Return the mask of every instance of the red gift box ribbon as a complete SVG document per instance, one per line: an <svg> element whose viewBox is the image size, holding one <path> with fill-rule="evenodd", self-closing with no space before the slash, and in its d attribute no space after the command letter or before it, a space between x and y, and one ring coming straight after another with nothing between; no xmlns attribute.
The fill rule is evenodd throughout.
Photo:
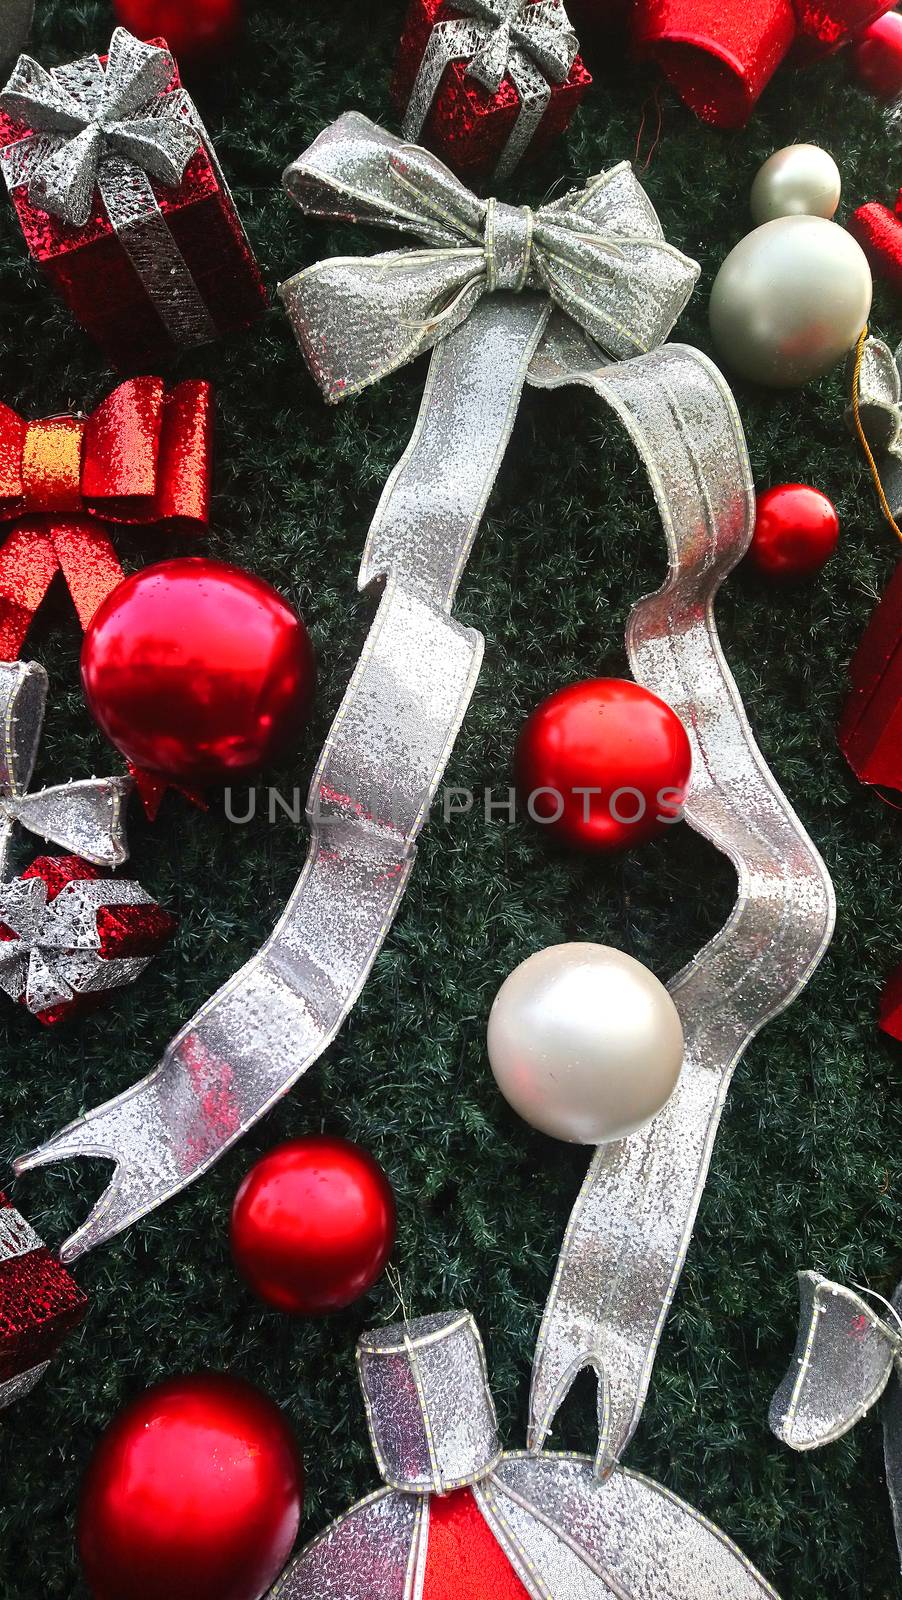
<svg viewBox="0 0 902 1600"><path fill-rule="evenodd" d="M634 0L633 29L636 44L654 58L680 97L704 120L724 128L744 125L773 73L795 44L805 56L823 54L846 43L894 5L895 0L751 0Z"/></svg>
<svg viewBox="0 0 902 1600"><path fill-rule="evenodd" d="M185 381L168 392L162 379L147 376L121 384L90 417L64 416L29 422L0 404L0 521L15 524L0 553L0 660L17 659L31 622L57 571L62 571L83 628L124 574L105 524L162 525L198 532L208 525L212 450L212 390L207 382Z"/></svg>

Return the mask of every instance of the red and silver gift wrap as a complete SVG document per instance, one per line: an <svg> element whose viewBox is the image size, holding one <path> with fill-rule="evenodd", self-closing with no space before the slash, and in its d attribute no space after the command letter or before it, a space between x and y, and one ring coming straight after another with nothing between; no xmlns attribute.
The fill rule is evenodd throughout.
<svg viewBox="0 0 902 1600"><path fill-rule="evenodd" d="M154 364L167 353L207 342L252 322L267 304L262 280L214 151L193 102L181 86L177 67L162 39L143 44L123 29L116 29L108 57L91 56L48 72L23 55L0 97L0 162L29 250L84 327L118 367Z"/></svg>
<svg viewBox="0 0 902 1600"><path fill-rule="evenodd" d="M870 621L850 667L851 691L843 710L838 731L839 746L860 781L902 791L902 567L900 563Z"/></svg>
<svg viewBox="0 0 902 1600"><path fill-rule="evenodd" d="M0 1410L25 1394L36 1384L68 1334L83 1320L87 1306L87 1297L4 1194L0 1193Z"/></svg>
<svg viewBox="0 0 902 1600"><path fill-rule="evenodd" d="M83 628L124 574L105 524L160 525L182 532L198 532L206 527L209 515L214 397L208 383L188 380L168 391L161 378L145 377L120 384L90 416L60 416L28 422L0 403L0 536L6 539L0 550L0 661L17 658L35 613L58 570L63 572Z"/></svg>
<svg viewBox="0 0 902 1600"><path fill-rule="evenodd" d="M170 938L175 928L175 919L155 903L137 882L105 878L94 866L74 856L38 857L21 876L0 885L0 989L48 1026L96 1005L107 991L133 982Z"/></svg>
<svg viewBox="0 0 902 1600"><path fill-rule="evenodd" d="M877 17L890 9L894 0L750 0L634 0L632 24L634 40L641 52L652 55L682 100L702 119L724 128L744 125L772 75L795 46L802 59L825 53L847 43Z"/></svg>
<svg viewBox="0 0 902 1600"><path fill-rule="evenodd" d="M473 178L505 178L525 155L534 156L565 130L592 80L579 53L578 43L561 0L462 0L455 6L443 0L410 0L393 83L393 95L404 124L404 136L433 150L457 173Z"/></svg>

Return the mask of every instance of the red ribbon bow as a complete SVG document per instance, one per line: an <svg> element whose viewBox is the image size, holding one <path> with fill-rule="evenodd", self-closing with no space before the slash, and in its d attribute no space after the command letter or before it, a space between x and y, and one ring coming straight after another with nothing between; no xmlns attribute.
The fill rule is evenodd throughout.
<svg viewBox="0 0 902 1600"><path fill-rule="evenodd" d="M703 119L724 128L745 124L766 84L794 45L807 57L826 53L844 44L892 7L896 0L634 0L633 27L636 44L654 57L679 96Z"/></svg>
<svg viewBox="0 0 902 1600"><path fill-rule="evenodd" d="M0 521L15 525L0 553L0 660L16 660L33 618L58 570L63 572L83 629L124 574L104 524L163 524L196 532L208 525L213 409L210 384L186 380L167 393L163 380L147 376L122 383L90 417L63 416L28 422L0 404Z"/></svg>

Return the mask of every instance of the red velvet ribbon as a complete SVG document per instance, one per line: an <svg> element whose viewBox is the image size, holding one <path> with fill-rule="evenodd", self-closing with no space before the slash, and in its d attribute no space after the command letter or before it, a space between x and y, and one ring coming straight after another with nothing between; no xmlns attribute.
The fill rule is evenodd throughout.
<svg viewBox="0 0 902 1600"><path fill-rule="evenodd" d="M160 378L146 377L123 382L88 418L65 416L29 422L0 404L0 522L14 525L0 552L0 660L17 659L35 614L58 570L63 574L84 629L101 603L123 578L123 572L105 524L164 525L196 532L206 528L209 516L213 409L211 385L197 381L183 382L169 392Z"/></svg>
<svg viewBox="0 0 902 1600"><path fill-rule="evenodd" d="M846 43L894 5L895 0L634 0L632 31L638 48L652 56L680 97L702 119L722 127L739 127L747 121L764 87L794 45L804 58L824 54Z"/></svg>

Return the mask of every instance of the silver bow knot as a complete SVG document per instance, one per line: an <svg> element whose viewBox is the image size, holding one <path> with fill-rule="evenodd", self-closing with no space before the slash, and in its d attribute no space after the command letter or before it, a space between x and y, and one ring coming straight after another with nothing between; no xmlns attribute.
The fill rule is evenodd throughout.
<svg viewBox="0 0 902 1600"><path fill-rule="evenodd" d="M882 484L893 515L897 520L902 514L902 345L893 353L883 341L869 336L864 346L858 384L858 409L861 426L870 447L877 459ZM853 406L847 409L847 421L854 432L855 423Z"/></svg>
<svg viewBox="0 0 902 1600"><path fill-rule="evenodd" d="M21 56L0 98L0 108L35 131L34 138L13 147L20 168L13 180L26 183L32 204L77 228L89 221L96 187L106 201L108 191L118 193L138 175L152 177L169 186L178 185L202 138L185 116L185 96L181 91L167 92L175 70L169 51L142 42L120 27L113 34L105 71L96 56L50 72L27 55Z"/></svg>
<svg viewBox="0 0 902 1600"><path fill-rule="evenodd" d="M359 113L347 113L326 129L286 171L284 181L289 193L307 214L374 224L420 237L428 248L393 251L367 258L341 257L318 263L283 284L280 290L312 373L332 403L357 392L434 347L467 319L484 295L498 291L539 290L592 342L587 356L594 363L644 354L665 340L689 298L701 269L667 242L653 206L626 162L535 212L476 197L438 158L416 145L406 144Z"/></svg>
<svg viewBox="0 0 902 1600"><path fill-rule="evenodd" d="M128 906L153 904L151 898L138 883L99 879L74 881L66 884L53 900L48 900L48 887L41 878L20 878L0 886L0 923L16 937L0 941L0 988L16 1002L24 998L28 1011L37 1014L82 995L125 985L138 976L153 958L149 955L110 959L103 957L97 920L98 912L105 905Z"/></svg>
<svg viewBox="0 0 902 1600"><path fill-rule="evenodd" d="M507 177L521 159L541 123L551 96L550 84L566 82L580 47L563 5L554 0L457 0L453 9L463 16L435 24L417 75L404 118L404 136L412 140L419 139L448 64L458 59L468 62L467 73L491 93L496 93L506 75L510 77L521 101L518 117L495 171L496 179Z"/></svg>
<svg viewBox="0 0 902 1600"><path fill-rule="evenodd" d="M16 824L46 841L77 854L94 865L116 867L128 857L124 825L125 807L133 782L126 776L74 781L28 793L40 741L48 684L45 670L35 663L5 662L0 666L0 879L7 878L12 837Z"/></svg>

